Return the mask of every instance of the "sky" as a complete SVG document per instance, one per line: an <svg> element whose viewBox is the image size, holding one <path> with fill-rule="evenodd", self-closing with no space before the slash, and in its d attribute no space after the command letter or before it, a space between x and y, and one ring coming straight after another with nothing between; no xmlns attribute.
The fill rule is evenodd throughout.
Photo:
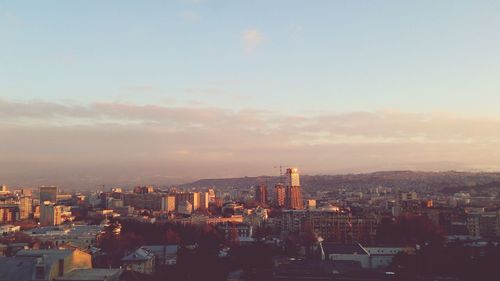
<svg viewBox="0 0 500 281"><path fill-rule="evenodd" d="M92 187L102 184L175 184L195 179L278 174L277 165L297 166L303 174L327 174L409 169L500 171L500 1L490 1L332 1L219 1L215 0L121 1L0 1L0 181L8 185L57 184L70 187Z"/></svg>

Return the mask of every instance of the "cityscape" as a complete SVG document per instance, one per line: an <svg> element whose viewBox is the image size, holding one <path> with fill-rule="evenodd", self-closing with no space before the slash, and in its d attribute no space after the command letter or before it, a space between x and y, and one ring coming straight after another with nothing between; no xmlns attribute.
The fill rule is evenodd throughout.
<svg viewBox="0 0 500 281"><path fill-rule="evenodd" d="M346 175L350 180L343 179L339 185L328 188L312 188L310 181L303 187L298 167L282 168L280 176L249 178L255 183L247 187L229 186L214 186L196 187L198 183L167 187L144 185L127 188L106 186L85 192L63 192L56 186L17 189L2 185L0 201L1 243L0 271L4 280L480 280L494 280L498 269L494 265L499 256L500 218L500 173L421 173L407 171L352 175ZM442 188L423 188L432 184L437 177ZM457 185L457 179L466 179L469 186Z"/></svg>
<svg viewBox="0 0 500 281"><path fill-rule="evenodd" d="M1 0L0 5L0 281L499 281L500 273L500 0L371 0L106 0L43 0Z"/></svg>

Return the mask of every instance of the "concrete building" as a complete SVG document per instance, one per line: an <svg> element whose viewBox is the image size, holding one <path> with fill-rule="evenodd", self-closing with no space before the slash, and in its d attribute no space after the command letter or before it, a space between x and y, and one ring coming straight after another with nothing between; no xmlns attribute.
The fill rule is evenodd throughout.
<svg viewBox="0 0 500 281"><path fill-rule="evenodd" d="M317 205L317 203L315 199L310 199L306 200L306 208L309 209L315 209Z"/></svg>
<svg viewBox="0 0 500 281"><path fill-rule="evenodd" d="M62 223L62 206L57 205L49 201L44 201L40 206L40 224L43 226L49 226L58 225Z"/></svg>
<svg viewBox="0 0 500 281"><path fill-rule="evenodd" d="M285 197L285 206L289 209L300 210L304 208L303 204L301 191L300 186L300 180L299 176L298 169L294 168L289 168L286 170L285 181L286 190Z"/></svg>
<svg viewBox="0 0 500 281"><path fill-rule="evenodd" d="M49 226L36 228L24 231L25 234L33 238L42 242L52 242L56 246L69 246L83 250L96 245L98 237L104 228L104 225L74 225L70 226L64 225L58 226Z"/></svg>
<svg viewBox="0 0 500 281"><path fill-rule="evenodd" d="M124 270L119 268L113 269L93 268L91 269L75 269L60 277L56 277L53 281L118 281L123 280L122 275Z"/></svg>
<svg viewBox="0 0 500 281"><path fill-rule="evenodd" d="M190 215L193 211L193 205L188 201L182 201L184 202L179 202L178 205L177 212L181 214Z"/></svg>
<svg viewBox="0 0 500 281"><path fill-rule="evenodd" d="M61 277L75 269L92 269L91 256L88 254L78 250L22 250L16 253L16 258L34 258L34 264L30 266L33 267L25 269L33 273L35 280L43 280L52 281L57 277Z"/></svg>
<svg viewBox="0 0 500 281"><path fill-rule="evenodd" d="M275 204L279 207L284 207L285 205L286 189L284 185L280 183L279 183L275 185Z"/></svg>
<svg viewBox="0 0 500 281"><path fill-rule="evenodd" d="M145 246L140 247L152 253L155 257L155 265L158 266L164 266L162 265L168 266L175 265L177 262L177 253L179 249L179 245L149 245Z"/></svg>
<svg viewBox="0 0 500 281"><path fill-rule="evenodd" d="M267 206L268 204L268 194L267 185L266 185L262 183L257 186L255 190L255 199L258 205L261 206Z"/></svg>
<svg viewBox="0 0 500 281"><path fill-rule="evenodd" d="M394 246L375 246L371 247L363 247L368 253L370 257L370 268L376 269L388 267L392 262L393 258L399 253L404 252L408 254L415 254L415 248L410 247Z"/></svg>
<svg viewBox="0 0 500 281"><path fill-rule="evenodd" d="M8 189L7 185L3 184L5 185L1 185L0 188L0 195L10 194L8 193L10 193Z"/></svg>
<svg viewBox="0 0 500 281"><path fill-rule="evenodd" d="M417 193L413 191L406 192L402 191L398 191L397 195L396 196L395 205L393 211L393 215L397 217L403 214L405 209L405 206L410 205L411 205L411 202L416 202L418 199Z"/></svg>
<svg viewBox="0 0 500 281"><path fill-rule="evenodd" d="M39 195L40 201L41 203L47 201L54 203L58 202L57 201L57 187L55 186L42 186L39 188L40 192L40 197Z"/></svg>
<svg viewBox="0 0 500 281"><path fill-rule="evenodd" d="M77 250L19 250L14 257L4 257L0 258L0 275L1 280L32 281L85 281L89 280L98 281L121 281L122 269L93 269L90 255L84 252Z"/></svg>
<svg viewBox="0 0 500 281"><path fill-rule="evenodd" d="M300 232L310 228L317 235L327 241L333 241L339 243L355 243L359 242L366 243L372 243L375 239L378 222L377 218L371 215L363 216L353 216L348 213L340 211L339 207L331 206L327 206L321 208L306 210L283 210L280 219L280 227L283 231L292 232Z"/></svg>
<svg viewBox="0 0 500 281"><path fill-rule="evenodd" d="M10 205L5 204L7 205L0 205L0 223L9 223L20 220L20 214L19 207L16 205Z"/></svg>
<svg viewBox="0 0 500 281"><path fill-rule="evenodd" d="M20 230L20 226L16 226L8 224L6 225L0 225L0 235L8 235L13 233L21 231Z"/></svg>
<svg viewBox="0 0 500 281"><path fill-rule="evenodd" d="M209 203L215 203L216 201L216 194L214 189L213 188L209 188L207 192L208 192L208 195Z"/></svg>
<svg viewBox="0 0 500 281"><path fill-rule="evenodd" d="M476 237L493 238L500 235L500 224L499 213L493 211L489 212L483 211L474 211L466 213L466 224L469 235Z"/></svg>
<svg viewBox="0 0 500 281"><path fill-rule="evenodd" d="M161 209L162 211L173 212L175 211L176 201L176 197L172 195L167 195L169 196L163 196L161 200Z"/></svg>
<svg viewBox="0 0 500 281"><path fill-rule="evenodd" d="M124 206L131 206L137 209L143 209L154 210L158 211L161 210L162 198L166 195L159 193L124 193L123 198Z"/></svg>
<svg viewBox="0 0 500 281"><path fill-rule="evenodd" d="M144 274L153 274L155 271L155 255L148 249L141 247L130 254L122 258L123 267L127 270L138 272Z"/></svg>
<svg viewBox="0 0 500 281"><path fill-rule="evenodd" d="M23 196L19 198L19 205L20 215L20 219L28 219L32 216L33 212L33 201L31 196Z"/></svg>
<svg viewBox="0 0 500 281"><path fill-rule="evenodd" d="M178 192L180 193L175 193L175 200L177 205L176 208L178 211L179 207L178 205L186 201L188 201L192 206L192 211L197 211L200 207L200 192Z"/></svg>
<svg viewBox="0 0 500 281"><path fill-rule="evenodd" d="M209 208L210 198L209 199L210 195L209 192L200 192L200 208L203 209L207 209Z"/></svg>
<svg viewBox="0 0 500 281"><path fill-rule="evenodd" d="M224 233L225 238L229 240L230 241L235 241L246 240L247 238L251 238L253 234L253 229L252 225L244 223L222 223L217 225L217 229L223 233Z"/></svg>
<svg viewBox="0 0 500 281"><path fill-rule="evenodd" d="M370 256L368 252L359 244L340 244L324 243L322 246L324 250L326 258L334 262L345 261L351 261L359 264L363 268L370 268Z"/></svg>

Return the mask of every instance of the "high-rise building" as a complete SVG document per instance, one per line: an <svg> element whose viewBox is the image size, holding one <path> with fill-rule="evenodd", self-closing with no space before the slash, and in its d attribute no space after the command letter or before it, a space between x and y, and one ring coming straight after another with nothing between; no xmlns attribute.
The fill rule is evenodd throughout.
<svg viewBox="0 0 500 281"><path fill-rule="evenodd" d="M260 206L267 206L268 200L268 195L267 186L264 184L259 184L256 189L255 192L255 199Z"/></svg>
<svg viewBox="0 0 500 281"><path fill-rule="evenodd" d="M161 202L161 210L164 211L171 212L175 211L176 199L176 197L172 195L170 195L162 197Z"/></svg>
<svg viewBox="0 0 500 281"><path fill-rule="evenodd" d="M209 203L215 203L216 199L216 194L214 189L213 188L209 188L208 191L208 195Z"/></svg>
<svg viewBox="0 0 500 281"><path fill-rule="evenodd" d="M30 218L30 217L33 212L33 206L32 201L33 201L31 196L23 196L19 198L19 205L20 215L20 219L26 219Z"/></svg>
<svg viewBox="0 0 500 281"><path fill-rule="evenodd" d="M40 208L40 224L43 226L47 226L60 225L62 222L61 216L62 214L62 206L56 205L50 201L46 201L41 203Z"/></svg>
<svg viewBox="0 0 500 281"><path fill-rule="evenodd" d="M279 183L275 185L275 204L279 207L284 207L285 205L285 187L283 184Z"/></svg>
<svg viewBox="0 0 500 281"><path fill-rule="evenodd" d="M43 202L48 201L55 203L57 202L57 187L55 186L41 186L40 189L40 204L43 204Z"/></svg>
<svg viewBox="0 0 500 281"><path fill-rule="evenodd" d="M193 209L193 205L188 201L183 201L179 203L178 204L177 212L181 214L189 215L192 213Z"/></svg>
<svg viewBox="0 0 500 281"><path fill-rule="evenodd" d="M19 207L15 205L0 205L0 224L4 223L8 223L19 220Z"/></svg>
<svg viewBox="0 0 500 281"><path fill-rule="evenodd" d="M300 182L298 170L297 168L288 168L286 171L285 183L286 187L285 204L287 209L294 209L299 210L304 208L303 205L302 196L300 186Z"/></svg>
<svg viewBox="0 0 500 281"><path fill-rule="evenodd" d="M407 202L412 201L418 200L418 196L416 192L412 191L413 192L408 192L398 191L397 195L396 196L395 204L393 212L394 216L398 217L399 216L403 213L405 208L404 208L407 203Z"/></svg>
<svg viewBox="0 0 500 281"><path fill-rule="evenodd" d="M208 209L209 205L209 199L210 201L209 195L210 197L209 192L203 191L204 192L200 192L200 208L203 209Z"/></svg>
<svg viewBox="0 0 500 281"><path fill-rule="evenodd" d="M187 200L192 206L193 211L197 211L200 207L200 192L181 192L175 194L176 198L175 197L176 207L177 211L179 208L179 204L183 203Z"/></svg>

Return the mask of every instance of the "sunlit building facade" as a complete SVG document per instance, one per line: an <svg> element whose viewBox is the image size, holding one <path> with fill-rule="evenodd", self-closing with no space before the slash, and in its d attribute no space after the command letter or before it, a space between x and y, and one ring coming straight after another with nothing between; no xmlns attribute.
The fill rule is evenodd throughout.
<svg viewBox="0 0 500 281"><path fill-rule="evenodd" d="M297 168L288 168L286 171L285 183L286 189L285 204L288 209L300 210L304 208L303 204L301 191L300 186L300 180L298 170Z"/></svg>

